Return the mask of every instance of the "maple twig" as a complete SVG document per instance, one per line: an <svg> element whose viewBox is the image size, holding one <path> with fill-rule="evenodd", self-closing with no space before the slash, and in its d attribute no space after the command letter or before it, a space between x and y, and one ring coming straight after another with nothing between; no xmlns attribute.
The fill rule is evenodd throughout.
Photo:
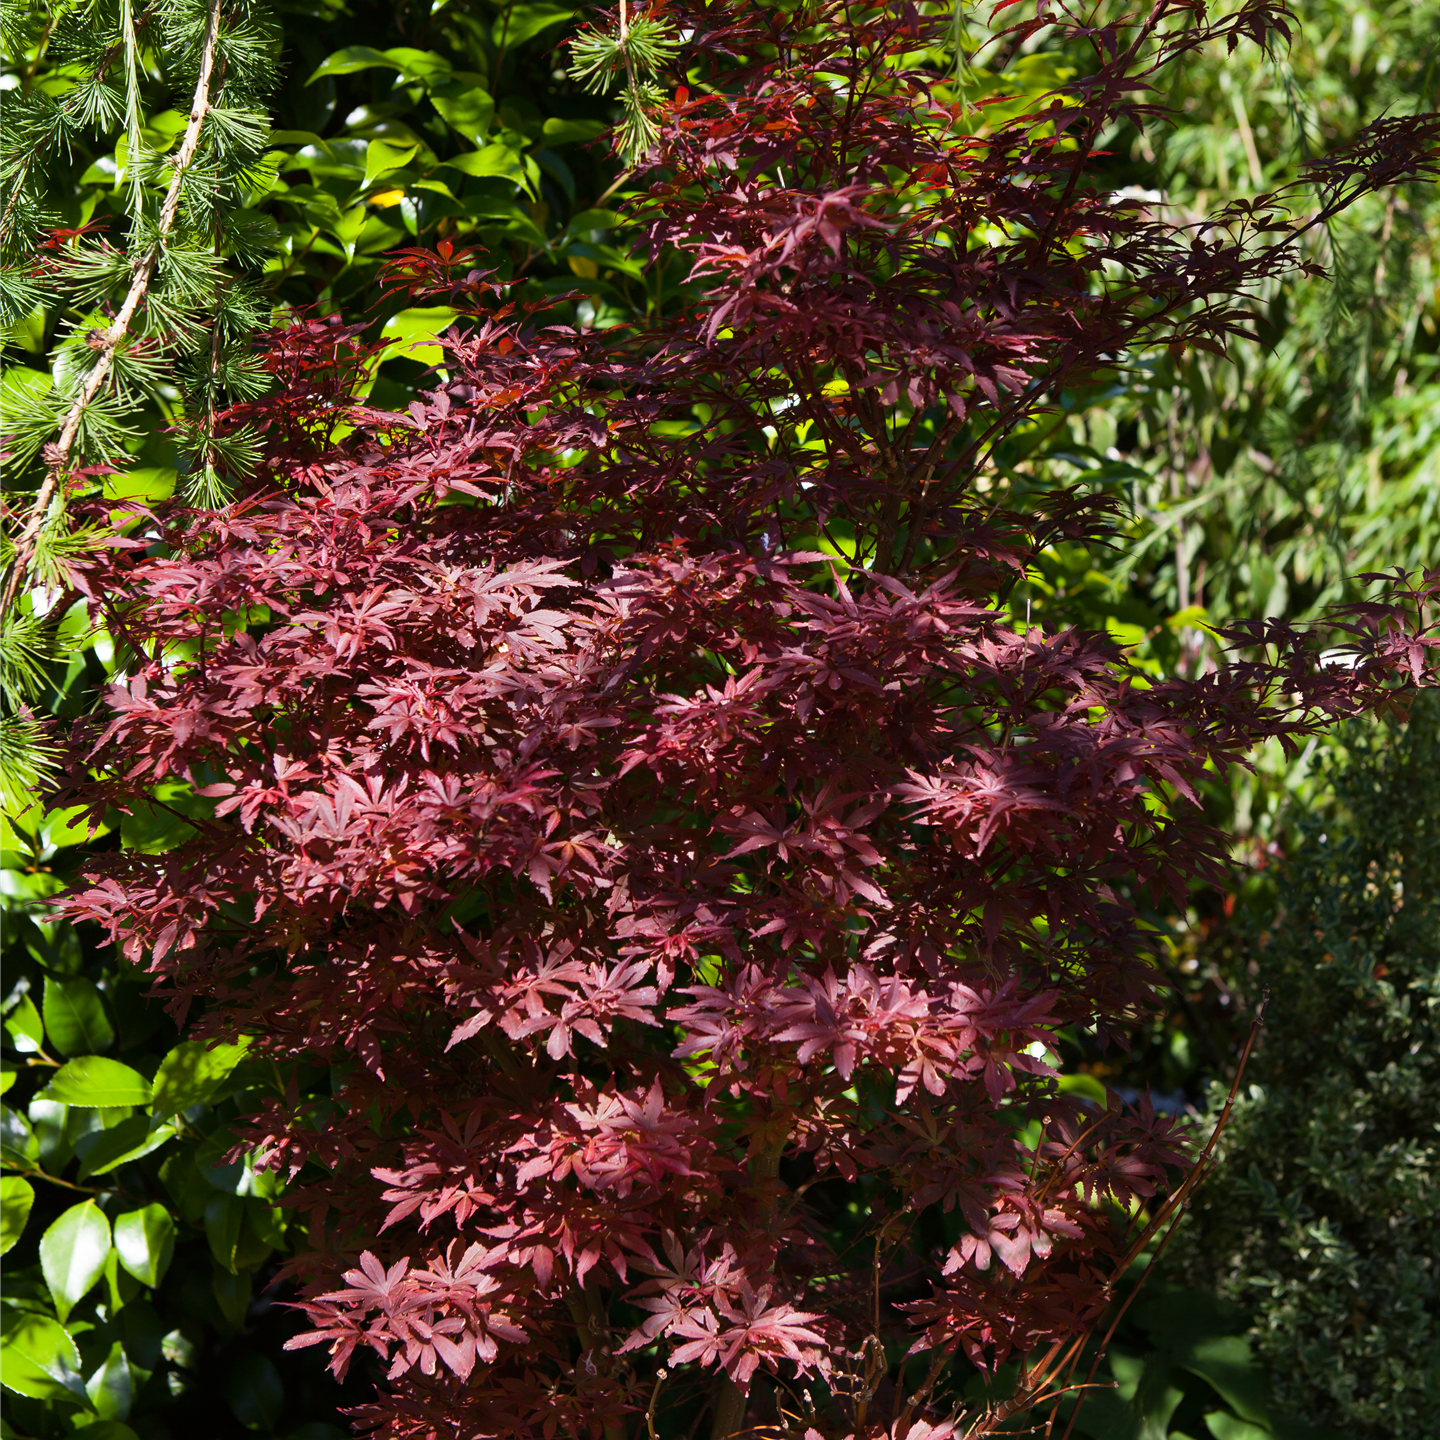
<svg viewBox="0 0 1440 1440"><path fill-rule="evenodd" d="M1245 1069L1263 1024L1269 997L1268 987L1263 994L1238 1064L1224 1107L1207 1144L1185 1180L1117 1264L1115 1274L1122 1277L1162 1225L1173 1220L1138 1281L1118 1307L1092 1360L1084 1387L1090 1386L1120 1321L1152 1272L1178 1227L1182 1212L1190 1195L1202 1180L1210 1167L1217 1142L1231 1115ZM1068 1440L1083 1405L1085 1395L1083 1388L1060 1440Z"/></svg>
<svg viewBox="0 0 1440 1440"><path fill-rule="evenodd" d="M654 1418L659 1395L663 1385L668 1376L667 1368L661 1367L657 1373L645 1417L649 1440L657 1440Z"/></svg>
<svg viewBox="0 0 1440 1440"><path fill-rule="evenodd" d="M110 374L117 348L128 336L131 323L147 295L168 236L177 216L184 175L196 155L206 113L210 110L210 86L219 27L221 0L211 0L197 81L187 126L173 164L174 172L159 214L156 236L132 272L131 285L113 323L99 334L97 359L61 424L58 440L49 449L47 474L37 494L30 516L17 541L0 608L0 614L8 612L29 571L34 555L35 543L67 471L67 464L86 410L95 399Z"/></svg>

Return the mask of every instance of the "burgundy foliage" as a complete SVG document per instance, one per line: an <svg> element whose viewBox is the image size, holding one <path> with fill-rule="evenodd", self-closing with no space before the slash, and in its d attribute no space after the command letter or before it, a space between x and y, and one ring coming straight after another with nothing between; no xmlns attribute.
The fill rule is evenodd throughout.
<svg viewBox="0 0 1440 1440"><path fill-rule="evenodd" d="M1290 743L1428 676L1437 639L1420 624L1440 577L1349 615L1346 664L1319 664L1310 638L1277 627L1240 634L1235 664L1194 681L1151 682L1103 635L1010 627L1004 596L1044 547L1103 535L1107 503L1067 492L1011 514L975 492L997 439L1118 358L1152 344L1221 344L1246 323L1246 286L1298 263L1279 197L1183 230L1097 188L1094 141L1120 115L1153 117L1142 81L1172 52L1215 38L1270 36L1284 12L1260 2L1218 22L1179 0L1093 34L1094 66L1030 116L975 139L931 95L937 76L902 68L934 26L910 5L788 13L721 0L687 20L715 67L715 94L677 97L641 216L653 247L689 252L704 301L650 333L584 333L512 310L472 256L410 252L391 268L394 291L473 314L447 336L447 379L404 417L350 405L357 332L318 319L274 337L275 396L243 416L270 436L268 470L227 512L165 518L167 547L114 550L84 577L97 613L134 659L101 725L75 731L72 796L123 808L172 779L213 800L213 817L169 854L103 856L68 913L98 921L205 1035L246 1031L276 1063L335 1066L334 1099L275 1093L244 1138L295 1180L309 1226L302 1344L327 1344L337 1374L366 1354L387 1380L365 1418L389 1436L629 1435L703 1421L718 1438L764 1419L800 1436L950 1435L967 1366L1074 1354L1131 1247L1125 1207L1173 1187L1190 1151L1172 1120L1062 1095L1046 1060L1064 1026L1121 1041L1157 1002L1143 913L1222 873L1223 843L1193 802L1206 767L1223 772L1266 736ZM1415 168L1431 133L1419 121L1384 125L1311 175L1326 214ZM967 247L982 224L1010 238Z"/></svg>

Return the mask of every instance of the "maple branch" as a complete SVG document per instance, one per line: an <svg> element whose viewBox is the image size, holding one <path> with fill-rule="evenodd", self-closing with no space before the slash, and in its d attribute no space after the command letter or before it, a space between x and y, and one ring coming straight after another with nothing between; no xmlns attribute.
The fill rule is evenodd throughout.
<svg viewBox="0 0 1440 1440"><path fill-rule="evenodd" d="M1263 1024L1269 997L1268 987L1263 993L1223 1109L1208 1142L1190 1173L1116 1265L1115 1274L1121 1278L1161 1227L1173 1220L1138 1281L1118 1307L1096 1352L1061 1440L1068 1440L1102 1360L1121 1320L1149 1277L1178 1228L1181 1215L1190 1195L1203 1179L1211 1166L1215 1148L1232 1112L1244 1072Z"/></svg>
<svg viewBox="0 0 1440 1440"><path fill-rule="evenodd" d="M99 334L98 356L69 411L62 420L58 439L47 451L47 474L37 494L30 517L17 540L0 607L0 616L8 612L29 571L34 556L36 541L67 471L67 464L85 413L109 377L117 348L128 336L131 323L144 302L177 215L184 177L197 152L206 113L210 110L210 86L219 27L221 0L211 0L194 96L187 126L173 163L174 172L160 211L156 236L132 272L132 283L112 324Z"/></svg>

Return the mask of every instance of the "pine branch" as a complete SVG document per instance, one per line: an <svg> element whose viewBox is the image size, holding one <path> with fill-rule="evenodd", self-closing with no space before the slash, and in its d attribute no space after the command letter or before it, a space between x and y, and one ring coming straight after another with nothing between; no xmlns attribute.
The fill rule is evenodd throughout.
<svg viewBox="0 0 1440 1440"><path fill-rule="evenodd" d="M156 236L134 270L131 286L112 324L100 334L98 358L61 425L60 434L48 456L48 469L25 527L16 542L11 568L0 604L0 617L8 613L33 565L37 539L60 487L86 409L95 399L112 371L116 350L127 337L133 319L144 302L178 212L185 172L194 159L210 104L210 91L220 19L221 0L211 0L195 90L187 126L174 160L174 172L160 211Z"/></svg>

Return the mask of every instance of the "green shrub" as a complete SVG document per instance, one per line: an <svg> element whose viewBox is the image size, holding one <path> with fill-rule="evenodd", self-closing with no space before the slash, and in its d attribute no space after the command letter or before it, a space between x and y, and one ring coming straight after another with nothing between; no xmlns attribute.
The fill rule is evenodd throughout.
<svg viewBox="0 0 1440 1440"><path fill-rule="evenodd" d="M1330 760L1328 804L1299 827L1304 840L1280 872L1277 907L1252 942L1254 994L1271 991L1266 1031L1224 1142L1224 1165L1203 1188L1175 1248L1186 1279L1243 1304L1253 1315L1253 1344L1271 1371L1277 1401L1319 1423L1335 1425L1355 1440L1416 1440L1433 1433L1440 1402L1440 1112L1440 705L1423 695L1406 725L1392 721L1351 730Z"/></svg>

